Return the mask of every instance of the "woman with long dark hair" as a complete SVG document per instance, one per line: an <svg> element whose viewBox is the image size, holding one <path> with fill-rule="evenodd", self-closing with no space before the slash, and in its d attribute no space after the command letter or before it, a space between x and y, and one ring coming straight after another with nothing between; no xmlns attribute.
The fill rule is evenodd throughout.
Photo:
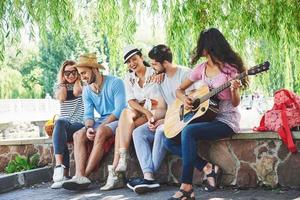
<svg viewBox="0 0 300 200"><path fill-rule="evenodd" d="M193 190L192 181L194 166L200 171L203 171L207 178L207 183L206 190L211 191L215 190L217 185L217 178L221 171L220 167L205 160L197 154L198 140L215 140L229 137L238 132L239 128L240 115L237 107L240 102L240 87L248 85L247 78L241 81L235 79L236 75L246 70L242 60L238 54L233 51L229 43L218 29L214 28L210 28L201 32L198 39L197 46L194 51L192 62L194 64L202 57L206 57L206 62L198 65L193 69L188 79L185 80L176 91L176 96L184 102L185 109L191 109L193 101L186 93L186 89L199 79L211 89L216 88L230 80L231 87L224 90L217 95L219 102L219 111L216 118L210 122L200 122L188 124L181 133L181 145L170 139L166 139L165 146L169 151L182 157L183 167L180 190L173 195L170 199L195 199L195 195Z"/></svg>

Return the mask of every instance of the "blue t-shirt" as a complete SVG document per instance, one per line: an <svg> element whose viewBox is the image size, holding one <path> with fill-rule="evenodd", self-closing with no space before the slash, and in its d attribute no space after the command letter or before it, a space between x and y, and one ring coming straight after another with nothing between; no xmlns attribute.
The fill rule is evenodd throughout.
<svg viewBox="0 0 300 200"><path fill-rule="evenodd" d="M104 119L112 114L117 118L119 118L122 111L127 105L126 103L125 88L124 84L122 80L116 77L107 75L104 76L104 82L99 93L99 94L93 92L89 85L84 87L82 96L84 104L84 120L90 119L94 119L94 108L100 115L100 119Z"/></svg>

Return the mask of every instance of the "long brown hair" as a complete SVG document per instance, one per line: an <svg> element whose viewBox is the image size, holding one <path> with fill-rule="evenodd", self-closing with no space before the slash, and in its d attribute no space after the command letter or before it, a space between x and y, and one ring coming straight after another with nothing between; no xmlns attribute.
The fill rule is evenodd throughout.
<svg viewBox="0 0 300 200"><path fill-rule="evenodd" d="M209 54L211 58L213 63L217 65L221 71L223 71L222 70L217 62L218 61L222 63L227 63L231 65L232 67L236 68L239 73L246 71L246 68L239 54L234 51L233 50L228 42L223 35L218 29L214 28L212 28L205 30L201 31L197 42L197 46L194 50L191 63L194 64L203 56L203 51L206 50L208 54ZM249 81L247 77L246 78L242 80L242 82L243 86L247 87L249 83L248 84Z"/></svg>
<svg viewBox="0 0 300 200"><path fill-rule="evenodd" d="M66 66L70 66L68 65L72 66L76 64L77 63L73 60L65 60L62 64L59 70L57 77L58 84L63 83L67 83L64 79L64 74L63 74L66 67Z"/></svg>

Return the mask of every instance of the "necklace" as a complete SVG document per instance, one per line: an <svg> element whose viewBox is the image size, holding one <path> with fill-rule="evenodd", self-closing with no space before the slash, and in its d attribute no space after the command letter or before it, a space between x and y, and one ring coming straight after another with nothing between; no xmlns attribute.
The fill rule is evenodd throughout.
<svg viewBox="0 0 300 200"><path fill-rule="evenodd" d="M101 87L104 79L105 78L101 75L99 79L99 81L96 81L92 84L94 85L91 85L94 90L93 91L98 94L100 93ZM99 82L101 83L96 83Z"/></svg>

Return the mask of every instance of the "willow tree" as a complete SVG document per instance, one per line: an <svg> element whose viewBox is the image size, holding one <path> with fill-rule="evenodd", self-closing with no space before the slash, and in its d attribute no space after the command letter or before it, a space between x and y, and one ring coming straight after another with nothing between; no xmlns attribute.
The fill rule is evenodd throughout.
<svg viewBox="0 0 300 200"><path fill-rule="evenodd" d="M15 42L19 38L20 30L24 27L33 29L37 25L42 41L47 41L46 33L50 32L58 40L68 35L68 31L78 31L77 38L85 51L97 50L100 56L100 61L105 61L109 63L110 73L120 75L126 71L122 61L122 48L129 43L134 43L133 36L137 29L139 12L147 11L149 18L156 20L162 20L165 25L166 43L173 49L175 62L191 67L189 60L192 52L196 45L197 38L201 30L211 27L216 27L221 30L237 52L241 54L245 63L249 67L267 60L271 63L270 71L253 79L250 90L263 89L267 94L272 94L274 90L284 87L295 91L300 92L300 59L299 55L300 37L300 4L298 0L279 0L275 1L267 0L238 1L234 0L153 0L149 1L139 0L79 0L75 1L67 0L1 0L0 5L0 17L1 21L0 34L1 45L0 50L0 55L3 59L5 45ZM156 16L163 16L157 19ZM73 55L78 55L78 52Z"/></svg>
<svg viewBox="0 0 300 200"><path fill-rule="evenodd" d="M42 39L46 40L46 33L50 31L57 35L58 35L62 32L67 30L68 26L72 20L73 14L74 13L73 4L68 0L55 0L51 1L47 0L0 0L0 44L0 57L2 61L4 59L3 54L6 44L13 44L19 41L21 37L20 34L20 30L26 28L30 30L30 34L34 37L34 26L37 26Z"/></svg>
<svg viewBox="0 0 300 200"><path fill-rule="evenodd" d="M115 74L122 74L124 71L124 65L122 61L122 50L124 46L129 43L133 42L133 36L136 30L136 5L133 1L127 0L120 1L112 0L106 0L104 1L91 1L85 8L84 13L85 11L84 18L79 18L80 27L86 25L87 23L91 23L87 25L92 25L89 30L91 31L84 34L88 37L93 34L94 42L90 44L97 48L100 54L100 59L109 63L110 73Z"/></svg>
<svg viewBox="0 0 300 200"><path fill-rule="evenodd" d="M266 74L254 79L251 89L261 88L267 93L272 94L274 90L284 87L295 91L300 92L300 59L299 55L300 37L300 2L297 0L280 0L274 1L262 0L243 1L229 0L225 1L221 0L210 0L206 1L196 0L189 0L185 1L179 0L165 1L163 6L167 25L166 29L167 33L168 42L175 51L177 55L178 60L188 65L189 56L196 44L196 39L202 29L212 27L217 27L223 32L236 51L240 53L244 59L246 65L251 66L269 59L271 66L271 70Z"/></svg>

